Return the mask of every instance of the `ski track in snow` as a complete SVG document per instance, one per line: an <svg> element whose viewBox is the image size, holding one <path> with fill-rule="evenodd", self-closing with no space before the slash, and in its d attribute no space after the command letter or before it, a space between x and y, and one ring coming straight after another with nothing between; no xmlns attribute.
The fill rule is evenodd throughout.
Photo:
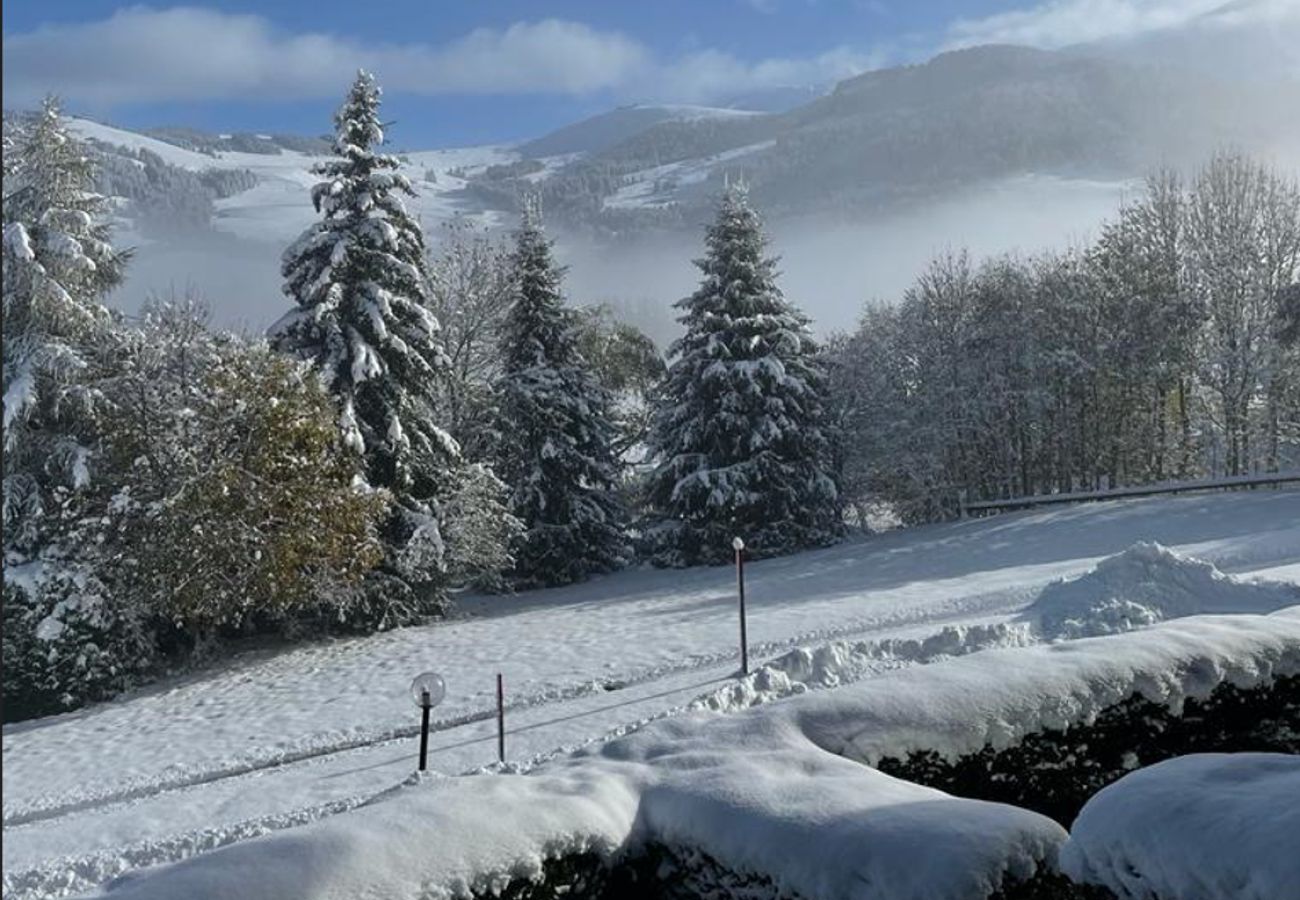
<svg viewBox="0 0 1300 900"><path fill-rule="evenodd" d="M977 650L1035 640L1013 623L1044 583L1081 571L1136 539L1152 537L1230 569L1293 582L1300 578L1300 493L1281 491L1095 504L916 529L750 566L752 657L760 658L821 641L871 635L854 646L856 664L830 683L783 683L770 672L791 668L792 652L743 680L734 682L734 603L726 600L731 574L726 568L667 573L632 572L570 588L466 603L482 616L404 632L435 637L459 626L498 630L524 638L546 639L532 629L539 616L554 627L597 612L602 593L641 623L606 637L604 660L626 649L627 640L654 641L656 626L697 628L651 664L616 670L587 655L575 681L523 680L525 689L507 705L508 757L527 761L496 765L494 715L485 690L435 724L430 760L446 772L523 771L543 760L691 707L728 710ZM15 802L5 804L5 897L55 897L89 889L134 868L170 861L349 810L391 789L413 768L415 725L405 725L299 735L291 742L102 783L115 761L111 752L69 789L48 791L10 774L7 786L22 788ZM280 665L322 664L308 647L301 659L291 652L249 664L239 660L177 688L192 691L247 682L262 668L273 678ZM29 734L77 730L82 713L4 729L6 766ZM342 643L342 654L324 654L350 661L359 646L383 654L385 635ZM90 713L141 706L143 716L161 712L133 697L91 709ZM780 599L799 596L793 605L816 602L816 613L788 613ZM508 671L515 647L492 661ZM660 624L666 598L678 618ZM19 752L19 776L37 771ZM833 621L814 629L788 627L826 619Z"/></svg>

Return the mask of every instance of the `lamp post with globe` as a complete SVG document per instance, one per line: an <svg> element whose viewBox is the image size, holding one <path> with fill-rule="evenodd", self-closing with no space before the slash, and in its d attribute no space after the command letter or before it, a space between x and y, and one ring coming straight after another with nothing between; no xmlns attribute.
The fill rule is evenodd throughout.
<svg viewBox="0 0 1300 900"><path fill-rule="evenodd" d="M419 759L419 771L425 771L427 767L427 754L430 710L444 699L446 691L444 679L435 672L423 672L411 682L411 692L414 702L422 709L421 736Z"/></svg>

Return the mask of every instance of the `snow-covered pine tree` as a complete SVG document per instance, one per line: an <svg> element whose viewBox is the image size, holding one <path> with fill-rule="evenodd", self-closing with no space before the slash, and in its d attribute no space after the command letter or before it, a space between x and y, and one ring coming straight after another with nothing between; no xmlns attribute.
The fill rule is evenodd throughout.
<svg viewBox="0 0 1300 900"><path fill-rule="evenodd" d="M706 256L696 263L704 275L696 293L677 303L686 333L669 348L673 358L657 399L650 444L655 468L647 484L652 523L646 532L647 548L655 564L679 566L730 560L732 536L742 536L751 557L769 556L829 543L841 532L837 484L833 473L825 409L826 378L805 316L787 301L776 284L775 258L764 257L766 239L743 185L730 185L723 195L716 220L706 233Z"/></svg>
<svg viewBox="0 0 1300 900"><path fill-rule="evenodd" d="M376 578L374 617L380 627L414 620L442 605L445 567L438 500L447 493L451 469L460 453L455 443L435 422L433 403L434 380L447 360L440 344L438 321L428 308L426 256L422 231L399 197L415 194L395 157L376 152L385 137L379 115L380 89L371 75L361 71L336 117L335 159L319 164L313 172L324 177L312 190L312 202L323 217L286 250L283 259L284 290L298 305L271 328L273 346L311 361L341 405L340 425L348 445L363 454L368 483L393 493L395 513L383 532L389 555Z"/></svg>
<svg viewBox="0 0 1300 900"><path fill-rule="evenodd" d="M4 440L3 487L5 716L45 714L113 691L136 662L139 645L131 612L112 602L97 574L101 518L88 513L88 497L98 461L99 364L112 342L112 321L100 297L120 281L127 254L114 250L109 242L106 200L92 193L93 170L85 149L67 130L56 100L48 99L38 113L8 137L3 190L3 408Z"/></svg>
<svg viewBox="0 0 1300 900"><path fill-rule="evenodd" d="M594 379L579 351L575 317L563 304L560 291L562 272L554 263L536 206L530 202L525 209L513 259L515 295L502 336L502 373L497 384L503 438L498 471L512 490L511 507L526 529L515 545L515 581L524 586L557 585L581 580L592 573L610 571L626 560L625 513L616 491L619 469L612 447L614 436L608 392Z"/></svg>

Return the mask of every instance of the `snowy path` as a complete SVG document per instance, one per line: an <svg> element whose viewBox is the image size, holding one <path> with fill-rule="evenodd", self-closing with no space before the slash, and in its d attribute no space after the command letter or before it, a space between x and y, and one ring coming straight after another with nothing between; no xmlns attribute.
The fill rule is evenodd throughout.
<svg viewBox="0 0 1300 900"><path fill-rule="evenodd" d="M634 571L566 589L466 602L466 620L278 653L253 652L220 668L81 712L4 729L6 877L46 863L52 872L78 870L81 882L337 812L396 784L413 769L415 711L405 693L411 675L426 667L443 671L450 694L439 711L444 725L431 739L431 767L452 775L494 761L493 673L503 671L511 700L507 757L515 762L592 739L682 705L722 684L736 669L733 574L726 568L674 572ZM1261 492L1113 502L916 529L749 567L750 637L760 657L828 637L924 636L950 623L1005 620L1021 609L1044 582L1079 571L1141 539L1155 539L1231 570L1294 580L1300 572L1300 492Z"/></svg>

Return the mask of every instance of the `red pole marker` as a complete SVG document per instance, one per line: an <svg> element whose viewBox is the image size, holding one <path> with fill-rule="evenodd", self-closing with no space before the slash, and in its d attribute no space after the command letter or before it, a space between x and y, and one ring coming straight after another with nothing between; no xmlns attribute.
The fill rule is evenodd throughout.
<svg viewBox="0 0 1300 900"><path fill-rule="evenodd" d="M498 732L498 756L499 762L504 763L505 759L505 740L504 717L504 698L503 677L501 673L497 673L497 710Z"/></svg>

